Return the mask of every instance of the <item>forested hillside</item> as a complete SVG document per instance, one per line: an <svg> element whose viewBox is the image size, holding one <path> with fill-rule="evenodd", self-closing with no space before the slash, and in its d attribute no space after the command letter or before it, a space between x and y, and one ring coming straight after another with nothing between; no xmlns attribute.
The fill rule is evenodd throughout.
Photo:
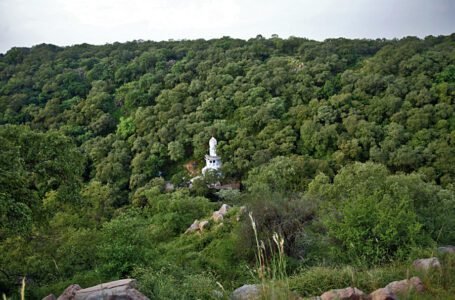
<svg viewBox="0 0 455 300"><path fill-rule="evenodd" d="M243 204L253 215L260 239L270 240L274 231L283 236L288 276L298 276L315 266L336 268L348 265L360 268L381 267L403 262L438 245L455 244L455 35L423 38L410 37L399 40L363 40L331 39L320 42L294 37L288 39L256 37L247 41L225 37L220 39L158 42L139 41L94 46L86 44L64 47L43 44L28 48L13 48L0 57L0 290L10 296L17 295L18 277L27 276L27 295L32 298L42 297L51 292L58 294L71 283L87 286L119 278L136 277L146 296L161 299L209 299L220 284L227 292L257 277L250 274L255 265L255 239L248 215L236 215ZM189 172L182 166L195 160L202 169L211 135L218 139L218 153L223 161L221 183L242 182L241 190L215 190L211 183L220 179L207 176L188 188ZM235 207L221 227L212 223L207 233L183 234L194 220L208 217L224 202ZM313 290L297 280L295 290L310 296ZM176 189L165 190L166 181L172 183Z"/></svg>

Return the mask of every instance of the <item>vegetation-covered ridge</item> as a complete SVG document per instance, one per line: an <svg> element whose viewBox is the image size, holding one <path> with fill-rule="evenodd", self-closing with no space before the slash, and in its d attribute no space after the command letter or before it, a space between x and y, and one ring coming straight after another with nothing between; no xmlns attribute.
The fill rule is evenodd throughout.
<svg viewBox="0 0 455 300"><path fill-rule="evenodd" d="M183 234L195 219L207 218L223 202L234 206L245 205L255 219L258 239L269 241L274 231L283 237L287 274L293 278L292 287L304 295L316 294L299 285L299 278L330 270L385 268L408 265L408 261L440 244L455 244L455 35L421 38L409 37L398 40L363 40L331 39L321 42L293 37L288 39L256 37L247 41L227 37L210 40L151 42L138 41L100 46L83 44L64 48L45 44L27 48L13 48L0 57L0 291L15 296L22 276L27 276L27 297L38 298L51 292L58 294L72 282L84 287L129 276L136 276L144 294L157 299L209 299L221 285L227 292L255 278L255 237L248 218L226 217L222 227L212 223L209 230L200 234ZM209 175L186 188L190 176L182 165L197 160L201 169L211 135L218 139L217 152L223 159L222 182L242 181L242 191L211 189L210 183L219 179ZM435 284L446 293L453 292L453 276ZM165 189L168 180L177 188L173 192Z"/></svg>

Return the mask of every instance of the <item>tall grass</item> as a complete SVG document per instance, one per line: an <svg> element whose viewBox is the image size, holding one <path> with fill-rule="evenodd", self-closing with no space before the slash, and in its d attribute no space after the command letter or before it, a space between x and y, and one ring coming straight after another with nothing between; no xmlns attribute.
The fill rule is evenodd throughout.
<svg viewBox="0 0 455 300"><path fill-rule="evenodd" d="M251 212L250 211L249 216L255 237L256 247L256 266L255 273L258 279L260 280L262 288L262 299L289 299L293 297L289 292L289 287L288 278L286 271L286 259L284 251L284 240L282 236L275 232L272 235L272 239L273 243L269 240L266 248L266 243L258 238L258 235L256 223Z"/></svg>
<svg viewBox="0 0 455 300"><path fill-rule="evenodd" d="M26 279L25 275L22 279L21 292L21 300L25 300L25 289L26 283Z"/></svg>

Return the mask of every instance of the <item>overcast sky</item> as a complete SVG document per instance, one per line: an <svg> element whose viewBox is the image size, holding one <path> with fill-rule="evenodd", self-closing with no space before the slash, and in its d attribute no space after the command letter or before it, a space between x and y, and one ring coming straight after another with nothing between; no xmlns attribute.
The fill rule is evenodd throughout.
<svg viewBox="0 0 455 300"><path fill-rule="evenodd" d="M31 46L42 43L50 43L63 46L81 43L102 44L118 41L123 42L137 39L152 40L211 38L226 36L247 39L260 34L266 37L276 34L284 38L296 36L319 40L336 37L359 38L391 38L411 35L422 37L429 35L445 35L455 32L455 0L273 0L70 0L0 0L0 53L4 53L13 46Z"/></svg>

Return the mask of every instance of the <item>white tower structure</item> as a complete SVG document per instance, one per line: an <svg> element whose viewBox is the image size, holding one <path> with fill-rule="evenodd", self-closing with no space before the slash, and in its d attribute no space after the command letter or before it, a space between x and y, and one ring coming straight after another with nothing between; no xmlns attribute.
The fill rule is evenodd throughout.
<svg viewBox="0 0 455 300"><path fill-rule="evenodd" d="M205 155L206 165L202 170L202 174L205 174L206 171L211 170L219 170L221 166L221 159L216 153L217 140L213 137L209 140L209 155Z"/></svg>

